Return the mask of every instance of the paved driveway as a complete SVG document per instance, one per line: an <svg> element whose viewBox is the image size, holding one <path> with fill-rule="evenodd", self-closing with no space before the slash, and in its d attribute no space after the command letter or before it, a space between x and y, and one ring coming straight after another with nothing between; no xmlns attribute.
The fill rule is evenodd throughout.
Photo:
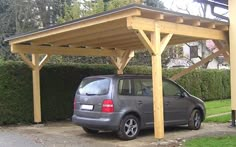
<svg viewBox="0 0 236 147"><path fill-rule="evenodd" d="M59 147L57 146L68 147L101 147L99 146L105 147L122 146L126 147L150 146L157 146L157 140L153 136L153 130L147 130L141 131L137 139L129 141L122 141L117 138L115 134L108 132L102 132L96 135L89 135L85 133L80 127L73 124L69 122L59 122L55 123L49 123L45 125L17 126L0 127L0 147L28 147L26 146L33 147L52 146ZM199 131L193 131L189 130L185 127L170 128L166 128L165 133L165 139L161 142L161 146L168 146L166 142L173 142L177 140L184 139L188 139L192 137L202 136L232 134L236 134L236 128L228 128L229 124L223 124L205 123Z"/></svg>

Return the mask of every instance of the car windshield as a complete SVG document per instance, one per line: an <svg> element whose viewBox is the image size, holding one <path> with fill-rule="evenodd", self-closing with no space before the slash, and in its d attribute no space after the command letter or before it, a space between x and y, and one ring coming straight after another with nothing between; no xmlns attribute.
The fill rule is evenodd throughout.
<svg viewBox="0 0 236 147"><path fill-rule="evenodd" d="M84 95L103 95L107 94L109 90L110 80L111 79L105 78L86 78L88 79L84 79L81 83L79 87L79 94Z"/></svg>

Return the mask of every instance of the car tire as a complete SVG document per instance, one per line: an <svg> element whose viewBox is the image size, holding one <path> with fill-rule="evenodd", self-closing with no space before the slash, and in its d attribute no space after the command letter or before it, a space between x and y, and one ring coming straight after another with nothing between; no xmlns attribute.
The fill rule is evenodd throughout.
<svg viewBox="0 0 236 147"><path fill-rule="evenodd" d="M122 119L120 124L119 129L117 132L118 137L123 140L131 140L136 138L139 133L140 129L140 122L138 118L132 115L128 115L126 116Z"/></svg>
<svg viewBox="0 0 236 147"><path fill-rule="evenodd" d="M198 109L194 109L191 114L189 120L188 124L188 128L192 130L196 130L200 129L202 120L202 116L200 111Z"/></svg>
<svg viewBox="0 0 236 147"><path fill-rule="evenodd" d="M99 130L95 130L84 127L83 128L83 129L86 133L91 134L96 134L100 131Z"/></svg>

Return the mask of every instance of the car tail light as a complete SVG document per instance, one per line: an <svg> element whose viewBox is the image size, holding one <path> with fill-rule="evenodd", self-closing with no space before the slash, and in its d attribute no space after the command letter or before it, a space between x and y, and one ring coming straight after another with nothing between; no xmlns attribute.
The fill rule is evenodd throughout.
<svg viewBox="0 0 236 147"><path fill-rule="evenodd" d="M74 100L73 105L75 111L76 109L76 98L74 98Z"/></svg>
<svg viewBox="0 0 236 147"><path fill-rule="evenodd" d="M102 112L111 113L109 112L114 112L114 105L112 100L108 99L107 99L103 101L102 106Z"/></svg>

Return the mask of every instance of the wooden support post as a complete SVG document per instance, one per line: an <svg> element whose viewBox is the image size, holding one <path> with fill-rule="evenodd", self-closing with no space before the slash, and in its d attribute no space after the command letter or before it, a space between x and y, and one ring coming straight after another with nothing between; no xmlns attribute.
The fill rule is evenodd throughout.
<svg viewBox="0 0 236 147"><path fill-rule="evenodd" d="M231 56L235 55L236 55L236 40L235 42L236 36L236 17L235 15L236 11L235 6L236 8L236 1L234 0L229 0L229 13L230 25L229 29L230 45L230 53L231 55L230 62L231 80L231 105L232 113L235 113L236 109L236 76L236 58ZM235 121L235 114L233 118L232 116L232 121ZM233 117L233 114L232 115Z"/></svg>
<svg viewBox="0 0 236 147"><path fill-rule="evenodd" d="M157 25L157 23L155 23L155 30L152 34L151 37L151 41L153 46L153 50L154 54L152 54L152 72L153 90L153 102L154 118L154 122L155 138L160 139L164 138L164 125L163 106L163 101L162 74L161 58L160 43L160 30Z"/></svg>
<svg viewBox="0 0 236 147"><path fill-rule="evenodd" d="M234 127L236 126L235 122L236 118L235 120L235 114L236 116L235 110L232 110L231 113L231 119L232 117L231 121L232 119L231 126Z"/></svg>
<svg viewBox="0 0 236 147"><path fill-rule="evenodd" d="M204 64L210 60L218 56L224 52L224 50L220 50L218 51L215 53L214 53L207 57L203 59L197 63L184 70L177 74L172 77L171 76L171 80L176 80L190 72L196 68Z"/></svg>
<svg viewBox="0 0 236 147"><path fill-rule="evenodd" d="M41 105L40 88L40 75L39 60L40 60L39 58L39 54L32 54L32 61L35 67L32 72L33 80L33 98L34 114L34 122L36 123L40 123L41 121Z"/></svg>
<svg viewBox="0 0 236 147"><path fill-rule="evenodd" d="M117 74L123 74L123 71L126 66L131 59L134 55L134 51L132 50L126 50L124 54L123 53L122 57L111 57L111 62L112 60L113 65L115 65L117 69Z"/></svg>

